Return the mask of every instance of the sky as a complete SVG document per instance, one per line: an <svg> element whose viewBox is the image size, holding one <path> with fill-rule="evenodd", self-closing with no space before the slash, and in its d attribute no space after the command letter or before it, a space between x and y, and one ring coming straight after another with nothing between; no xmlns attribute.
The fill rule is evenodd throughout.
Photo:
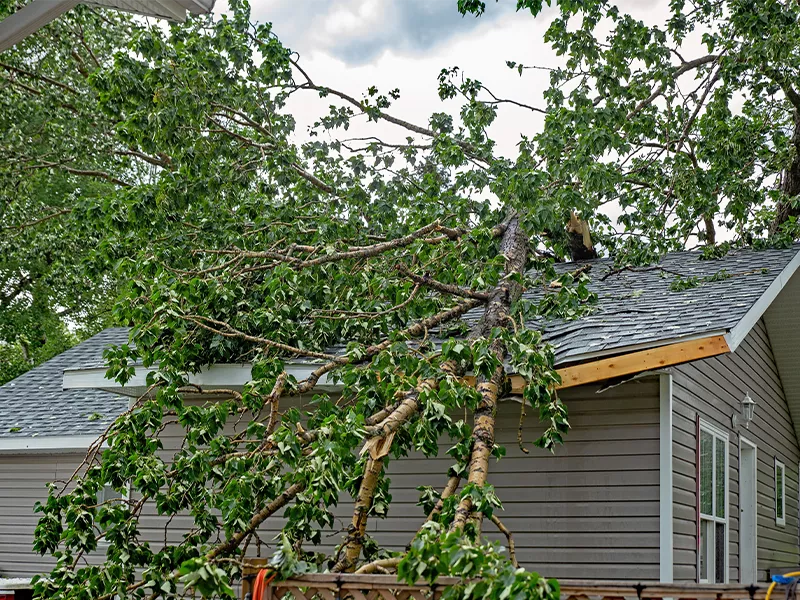
<svg viewBox="0 0 800 600"><path fill-rule="evenodd" d="M535 18L528 11L515 12L516 0L486 0L487 10L480 18L459 15L456 0L251 0L252 20L272 23L274 32L284 44L299 54L301 65L314 81L361 98L369 86L376 85L383 94L398 87L402 96L386 112L424 127L433 111L457 115L462 102L457 99L442 103L437 94L437 78L442 68L461 67L465 75L482 82L497 96L536 106L545 106L541 96L550 83L547 70L526 70L522 76L506 66L507 61L542 67L557 67L563 62L542 38L556 12L548 7ZM504 104L488 134L497 142L497 154L513 159L522 134L530 138L541 129L543 115L525 109ZM321 99L314 94L294 95L288 108L297 120L295 142L308 140L308 127L327 110L331 98ZM669 15L669 0L616 0L621 13L629 13L650 25L663 26ZM376 135L386 142L403 143L409 132L384 122L367 124L363 119L352 126L348 134L354 137ZM699 33L683 50L686 57L701 56L707 52L699 44ZM615 221L622 211L614 202L603 209ZM227 10L227 0L217 0L215 12ZM719 229L719 240L727 239L729 232Z"/></svg>
<svg viewBox="0 0 800 600"><path fill-rule="evenodd" d="M251 0L253 20L272 23L274 31L284 43L300 55L300 63L315 81L360 97L369 86L376 85L383 93L398 87L402 95L389 111L396 116L423 125L434 111L458 112L459 101L443 104L437 96L437 78L442 68L458 66L465 70L465 74L484 83L498 96L541 106L541 96L548 83L547 71L527 70L522 77L506 65L506 61L549 67L557 66L562 62L542 39L555 12L549 8L535 18L528 12L515 12L515 0L487 1L487 11L479 18L459 15L456 0ZM499 153L513 158L521 134L532 135L541 127L541 116L526 109L504 106L491 132L497 141ZM618 6L649 22L663 22L669 0L622 0ZM330 103L305 94L291 108L298 121L298 135L303 136L308 126ZM402 141L407 133L388 126L380 127L381 135ZM375 133L373 126L354 133ZM224 0L217 7L224 10Z"/></svg>
<svg viewBox="0 0 800 600"><path fill-rule="evenodd" d="M460 66L467 75L484 83L498 96L541 106L541 95L548 82L547 71L526 71L523 76L506 66L506 61L541 66L557 66L561 61L542 39L553 13L551 8L535 18L528 12L515 12L515 0L487 1L487 11L482 17L462 16L457 12L457 0L251 0L252 20L273 23L273 30L284 43L300 55L300 63L315 81L360 97L369 86L376 85L383 93L398 87L402 95L389 111L396 116L424 126L434 111L457 112L460 102L443 104L437 96L437 77L442 68ZM521 134L533 135L541 125L541 116L525 109L505 106L491 131L502 155L513 157ZM621 0L618 6L649 22L661 22L667 12L668 0ZM310 124L331 103L306 95L289 107L298 119L298 135L302 137ZM382 126L378 129L384 137L402 141L407 133L388 126ZM227 10L227 0L217 0L215 12ZM375 126L354 133L375 133Z"/></svg>

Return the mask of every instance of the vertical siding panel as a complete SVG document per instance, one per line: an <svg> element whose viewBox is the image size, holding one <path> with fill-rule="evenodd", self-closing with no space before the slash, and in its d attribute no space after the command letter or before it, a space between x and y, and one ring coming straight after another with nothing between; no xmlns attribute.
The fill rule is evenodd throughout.
<svg viewBox="0 0 800 600"><path fill-rule="evenodd" d="M739 580L739 503L738 494L739 472L739 434L757 445L758 464L757 559L759 580L765 581L768 568L798 565L798 463L800 451L764 324L761 320L734 353L683 365L674 369L673 479L676 491L674 503L676 538L687 552L675 556L676 580L696 581L697 509L687 510L691 503L696 503L696 434L693 421L698 415L705 421L729 433L729 577L731 582ZM776 526L774 514L774 457L786 463L786 526ZM749 428L733 430L731 416L740 411L740 401L748 391L757 404L754 419Z"/></svg>

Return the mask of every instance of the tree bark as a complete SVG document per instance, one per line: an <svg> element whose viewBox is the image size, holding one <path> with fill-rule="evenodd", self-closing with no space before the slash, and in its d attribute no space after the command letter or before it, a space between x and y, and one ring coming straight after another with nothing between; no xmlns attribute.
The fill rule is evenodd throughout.
<svg viewBox="0 0 800 600"><path fill-rule="evenodd" d="M500 327L507 327L511 321L510 312L511 306L519 297L522 291L521 286L511 279L515 275L524 273L528 256L528 238L521 226L518 218L514 217L510 221L501 241L500 252L505 258L504 277L491 293L484 316L473 333L473 337L488 337L493 329ZM495 340L491 349L500 364L489 379L478 377L477 386L481 399L475 412L474 419L472 452L468 472L468 483L483 487L487 480L489 459L494 445L495 419L497 401L505 379L504 363L506 356L506 349L500 340ZM473 504L469 498L464 498L458 506L451 530L462 529L473 515ZM483 515L475 515L476 529L480 529Z"/></svg>
<svg viewBox="0 0 800 600"><path fill-rule="evenodd" d="M460 483L461 479L461 475L452 475L449 479L438 500L426 519L426 523L432 520L441 512L445 500L454 494Z"/></svg>
<svg viewBox="0 0 800 600"><path fill-rule="evenodd" d="M773 234L791 217L800 217L800 207L794 205L800 195L800 109L795 109L793 113L795 127L791 140L794 151L794 155L791 164L783 170L780 189L787 199L778 202L775 220L772 227Z"/></svg>
<svg viewBox="0 0 800 600"><path fill-rule="evenodd" d="M367 460L364 472L355 503L352 521L348 529L348 534L343 548L341 557L331 570L335 572L349 572L355 569L363 547L369 512L373 505L374 495L382 474L384 461L383 456L377 457L370 456ZM367 429L371 438L381 438L392 434L412 417L419 409L418 399L422 392L436 388L437 380L428 379L419 383L414 390L407 392L397 408L378 424Z"/></svg>

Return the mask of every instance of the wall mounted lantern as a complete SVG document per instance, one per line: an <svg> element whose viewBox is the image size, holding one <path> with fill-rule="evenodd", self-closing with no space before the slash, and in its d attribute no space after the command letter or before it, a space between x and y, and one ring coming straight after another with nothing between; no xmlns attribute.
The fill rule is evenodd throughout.
<svg viewBox="0 0 800 600"><path fill-rule="evenodd" d="M741 414L733 414L732 419L733 428L742 425L747 429L749 429L749 425L753 418L756 404L754 400L750 396L748 392L741 401Z"/></svg>

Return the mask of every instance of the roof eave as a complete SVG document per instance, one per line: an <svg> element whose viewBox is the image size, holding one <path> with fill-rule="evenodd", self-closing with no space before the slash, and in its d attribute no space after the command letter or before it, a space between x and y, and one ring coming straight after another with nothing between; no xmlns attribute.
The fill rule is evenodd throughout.
<svg viewBox="0 0 800 600"><path fill-rule="evenodd" d="M800 266L800 252L798 252L773 281L770 285L733 328L727 333L725 337L731 352L734 352L762 317L784 288Z"/></svg>
<svg viewBox="0 0 800 600"><path fill-rule="evenodd" d="M51 454L77 453L84 452L97 440L98 435L68 435L66 436L43 436L11 437L0 437L0 455L7 454L25 454L37 452Z"/></svg>

